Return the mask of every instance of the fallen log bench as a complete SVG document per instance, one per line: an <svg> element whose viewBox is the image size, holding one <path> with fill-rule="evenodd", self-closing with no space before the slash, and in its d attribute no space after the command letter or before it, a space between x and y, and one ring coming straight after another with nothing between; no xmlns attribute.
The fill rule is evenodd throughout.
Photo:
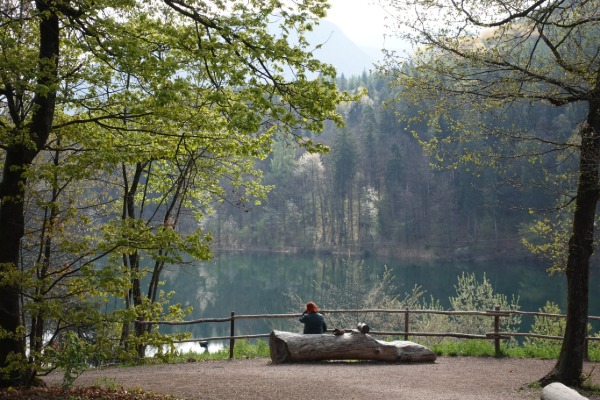
<svg viewBox="0 0 600 400"><path fill-rule="evenodd" d="M359 330L346 331L342 334L303 334L280 331L271 331L269 343L271 360L273 364L292 362L297 362L335 360L367 360L393 362L433 362L436 358L436 354L426 347L410 341L395 341L389 342L378 340L360 331L368 331L365 325L359 324Z"/></svg>

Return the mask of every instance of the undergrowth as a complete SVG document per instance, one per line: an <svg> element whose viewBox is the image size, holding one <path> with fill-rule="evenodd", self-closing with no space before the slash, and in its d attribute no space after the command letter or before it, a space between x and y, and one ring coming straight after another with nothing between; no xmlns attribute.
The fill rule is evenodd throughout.
<svg viewBox="0 0 600 400"><path fill-rule="evenodd" d="M439 356L460 357L497 357L552 359L557 359L561 348L558 344L552 345L510 344L502 343L500 347L500 353L496 356L494 342L476 339L462 339L456 340L446 339L427 346ZM270 358L269 346L265 340L257 340L255 344L245 340L235 341L234 354L234 359L265 358ZM199 353L192 352L178 353L169 361L175 363L230 359L229 348L225 347L219 351L211 353L207 352ZM589 346L589 361L600 362L600 348L596 346ZM419 338L410 338L410 340L419 343ZM404 338L389 338L393 340L399 340Z"/></svg>

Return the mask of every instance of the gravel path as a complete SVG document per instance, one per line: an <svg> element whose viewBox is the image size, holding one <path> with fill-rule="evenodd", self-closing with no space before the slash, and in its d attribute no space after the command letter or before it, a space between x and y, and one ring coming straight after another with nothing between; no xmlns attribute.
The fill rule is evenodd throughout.
<svg viewBox="0 0 600 400"><path fill-rule="evenodd" d="M141 388L146 391L171 394L185 400L272 399L340 399L451 400L485 400L540 399L541 388L529 389L528 384L540 378L552 369L555 361L545 360L475 357L439 357L435 363L413 364L398 364L374 362L332 362L285 364L272 365L269 359L259 359L212 361L170 365L156 365L127 368L112 368L88 371L76 380L76 385L118 385L128 388ZM597 363L586 363L585 368L593 384L600 385L600 371L594 369ZM53 375L46 378L49 384L60 384L61 375ZM588 397L596 400L600 397Z"/></svg>

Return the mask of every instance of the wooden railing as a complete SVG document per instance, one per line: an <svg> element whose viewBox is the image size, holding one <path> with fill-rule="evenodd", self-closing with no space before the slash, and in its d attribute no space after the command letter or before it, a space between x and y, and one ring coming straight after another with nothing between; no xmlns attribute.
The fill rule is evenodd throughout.
<svg viewBox="0 0 600 400"><path fill-rule="evenodd" d="M403 336L406 341L410 337L449 337L467 339L480 339L493 340L496 354L500 355L500 344L502 339L508 339L512 337L526 337L556 340L563 340L563 336L555 336L518 332L500 332L500 318L513 315L536 316L552 318L566 318L565 314L555 314L535 312L504 310L497 307L493 310L481 311L451 311L429 310L391 309L320 310L324 314L346 314L369 313L404 314L404 331L369 331L370 335ZM410 332L410 314L426 314L456 316L483 316L493 318L493 331L482 334L475 334L448 332ZM236 339L249 339L270 337L270 333L245 335L235 335L235 321L246 319L286 319L299 318L302 314L268 314L246 315L236 315L232 311L230 317L222 318L209 318L186 321L135 321L141 324L172 325L188 325L208 323L230 323L230 335L217 337L197 338L175 341L175 343L200 342L222 340L229 340L230 358L233 358L235 342ZM599 341L600 337L586 337L586 359L587 356L588 341ZM600 317L594 316L588 316L588 321L600 321Z"/></svg>

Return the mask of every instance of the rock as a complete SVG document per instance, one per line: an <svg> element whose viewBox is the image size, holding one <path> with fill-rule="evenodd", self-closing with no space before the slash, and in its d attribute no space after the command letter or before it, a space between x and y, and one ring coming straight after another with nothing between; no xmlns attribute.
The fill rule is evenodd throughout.
<svg viewBox="0 0 600 400"><path fill-rule="evenodd" d="M587 398L582 396L576 391L568 387L563 384L558 382L554 382L544 387L542 391L541 400L587 400Z"/></svg>

